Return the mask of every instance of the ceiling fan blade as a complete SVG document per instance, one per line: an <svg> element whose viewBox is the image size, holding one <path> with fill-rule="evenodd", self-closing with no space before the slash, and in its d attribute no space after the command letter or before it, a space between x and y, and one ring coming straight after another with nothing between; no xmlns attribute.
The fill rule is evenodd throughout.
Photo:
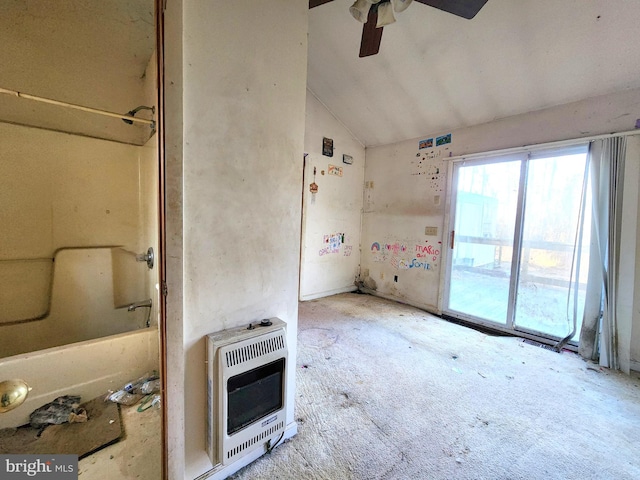
<svg viewBox="0 0 640 480"><path fill-rule="evenodd" d="M367 21L363 27L361 43L359 56L360 58L377 54L379 50L383 31L383 27L376 28L378 15L377 12L377 5L374 5L369 11Z"/></svg>
<svg viewBox="0 0 640 480"><path fill-rule="evenodd" d="M467 19L472 19L488 1L486 0L415 0L418 2Z"/></svg>
<svg viewBox="0 0 640 480"><path fill-rule="evenodd" d="M330 2L334 0L309 0L309 7L310 9Z"/></svg>

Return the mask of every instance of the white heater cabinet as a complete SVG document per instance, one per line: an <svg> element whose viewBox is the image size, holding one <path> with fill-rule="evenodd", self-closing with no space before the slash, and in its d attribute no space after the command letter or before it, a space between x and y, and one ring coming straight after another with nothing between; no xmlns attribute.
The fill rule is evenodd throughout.
<svg viewBox="0 0 640 480"><path fill-rule="evenodd" d="M247 326L214 333L207 336L207 368L208 382L206 447L213 465L229 465L248 453L260 448L265 450L274 445L283 434L285 429L287 352L285 322L277 318L270 318Z"/></svg>

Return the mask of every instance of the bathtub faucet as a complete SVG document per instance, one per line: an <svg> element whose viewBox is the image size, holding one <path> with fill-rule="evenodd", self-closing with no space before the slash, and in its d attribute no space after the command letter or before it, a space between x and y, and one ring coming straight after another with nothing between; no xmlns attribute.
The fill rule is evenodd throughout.
<svg viewBox="0 0 640 480"><path fill-rule="evenodd" d="M152 305L152 299L148 299L143 301L133 303L128 306L128 311L134 311L138 308L145 307L150 308Z"/></svg>

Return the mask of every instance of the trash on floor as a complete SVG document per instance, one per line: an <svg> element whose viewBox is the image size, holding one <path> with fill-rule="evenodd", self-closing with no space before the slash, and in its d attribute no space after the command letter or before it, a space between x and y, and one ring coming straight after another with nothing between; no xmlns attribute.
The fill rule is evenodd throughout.
<svg viewBox="0 0 640 480"><path fill-rule="evenodd" d="M153 394L160 391L160 380L156 371L151 374L146 374L134 381L127 383L119 390L115 392L110 391L105 400L124 405L130 406L135 404L145 397L145 395Z"/></svg>
<svg viewBox="0 0 640 480"><path fill-rule="evenodd" d="M68 422L57 424L47 423L45 428L35 428L28 424L20 427L0 430L0 454L74 454L82 458L103 447L119 440L124 432L120 418L119 405L109 402L104 402L104 395L76 407L77 411L70 414L76 417L74 422ZM69 399L56 401L39 408L36 412L46 412L46 408L55 405L55 411L59 410L60 404L71 406L78 405ZM59 418L63 418L63 414L59 413ZM72 400L79 399L76 395Z"/></svg>
<svg viewBox="0 0 640 480"><path fill-rule="evenodd" d="M144 398L137 409L138 412L142 412L154 406L160 407L161 398L160 394L149 394Z"/></svg>
<svg viewBox="0 0 640 480"><path fill-rule="evenodd" d="M57 398L51 402L40 407L31 413L30 418L30 425L34 428L41 428L50 425L56 425L70 422L71 418L74 421L86 421L87 415L85 410L80 408L80 396L66 395ZM77 419L84 414L84 420Z"/></svg>

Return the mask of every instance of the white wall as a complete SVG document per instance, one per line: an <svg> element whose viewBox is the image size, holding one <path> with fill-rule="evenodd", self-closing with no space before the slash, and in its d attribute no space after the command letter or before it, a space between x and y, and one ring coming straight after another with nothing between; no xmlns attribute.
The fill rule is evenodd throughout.
<svg viewBox="0 0 640 480"><path fill-rule="evenodd" d="M206 407L204 335L271 316L281 317L288 324L287 339L289 346L287 423L294 428L295 365L302 170L305 105L308 3L303 0L259 2L248 0L228 2L184 2L169 0L165 19L166 104L167 220L167 315L169 478L193 478L213 468L205 451L205 423Z"/></svg>
<svg viewBox="0 0 640 480"><path fill-rule="evenodd" d="M365 192L362 243L361 278L365 287L381 294L433 311L437 309L439 277L441 266L442 236L444 212L444 184L446 166L441 157L431 159L417 156L419 151L417 140L383 147L367 149L367 161L365 173ZM425 227L437 227L437 235L425 235ZM422 256L428 247L432 248L428 257ZM432 149L420 150L420 155L428 151L430 156Z"/></svg>
<svg viewBox="0 0 640 480"><path fill-rule="evenodd" d="M365 198L363 224L361 278L365 285L379 295L388 297L436 312L440 309L440 283L447 252L445 227L448 214L445 208L449 194L445 180L448 173L448 157L577 138L606 133L633 130L636 118L640 116L640 90L631 90L621 93L598 97L450 132L432 132L416 139L386 146L367 149L365 176ZM619 319L627 336L633 330L636 339L631 346L632 360L638 361L640 321L637 304L635 304L633 329L624 325L625 319ZM452 143L444 147L420 150L418 141L452 132ZM432 246L433 255L414 261L417 245ZM425 226L438 226L438 236L425 235ZM626 211L628 215L637 215L637 195L631 209ZM371 251L375 241L381 245L381 252ZM428 158L432 149L436 158ZM423 263L429 263L429 269L425 270ZM621 289L634 289L628 284ZM633 145L629 151L638 152ZM628 337L621 342L630 343Z"/></svg>
<svg viewBox="0 0 640 480"><path fill-rule="evenodd" d="M361 217L362 211L365 149L311 92L307 90L305 145L306 152L303 192L303 212L300 293L301 301L357 289L354 283L359 271ZM333 157L322 155L323 137L333 139ZM318 193L312 194L308 186L314 182L314 168L316 172L315 182L318 186ZM353 157L353 164L343 164L343 154ZM330 170L342 175L329 175L329 165L339 168Z"/></svg>

